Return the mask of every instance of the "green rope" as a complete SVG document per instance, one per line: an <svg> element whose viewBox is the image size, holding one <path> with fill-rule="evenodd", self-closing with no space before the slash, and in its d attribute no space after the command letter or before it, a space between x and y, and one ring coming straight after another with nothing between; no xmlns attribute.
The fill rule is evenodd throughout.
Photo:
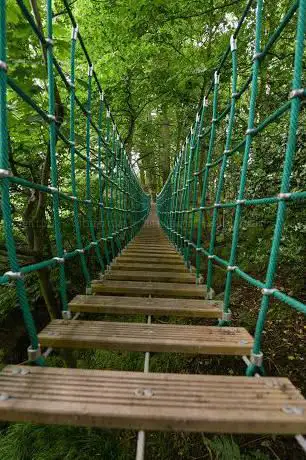
<svg viewBox="0 0 306 460"><path fill-rule="evenodd" d="M81 35L77 30L77 25L67 1L63 0L73 30L70 52L70 77L66 76L53 52L52 0L46 1L47 39L40 30L23 0L16 0L27 23L37 37L42 46L46 48L48 79L48 96L49 106L47 112L29 95L19 87L7 73L6 58L6 1L0 3L0 174L1 202L9 264L7 272L0 276L0 285L14 280L27 332L30 338L29 359L41 365L45 362L41 355L35 326L28 301L24 276L39 269L59 267L59 290L63 313L68 310L64 264L72 258L79 258L86 285L88 290L91 280L85 256L94 248L97 259L102 272L115 255L114 236L119 251L141 227L150 210L150 199L143 191L136 175L128 161L118 130L115 127L111 138L110 133L110 121L114 122L96 74L92 69L92 64ZM49 131L50 177L50 186L35 183L21 177L15 177L10 173L8 155L7 86L37 113L41 119L42 127L47 126ZM52 196L54 228L56 248L54 257L20 267L18 261L13 233L13 225L11 217L11 204L10 187L11 183ZM55 98L56 94L55 81L56 74L60 77L68 93L70 104L70 129L69 138L61 131L60 120L55 119ZM86 107L82 104L75 88L76 74L75 58L77 41L89 65ZM71 195L59 189L58 166L56 152L58 138L70 151L70 161ZM64 251L61 226L60 206L62 202L73 204L73 223L76 242L76 248L69 251ZM75 130L76 108L86 115L85 135L86 139L86 156L82 152L82 146L77 146ZM79 198L78 191L76 158L82 160L85 166L86 192L84 199ZM80 205L84 205L86 209L90 240L83 244L79 215ZM91 112L92 104L97 104L92 89L94 83L97 87L99 96L97 121ZM96 209L101 221L101 237L97 238L94 222L94 213ZM97 178L98 188L96 194L91 184L93 178ZM92 158L91 154L96 148L95 136L97 136L97 158ZM112 250L110 255L109 242Z"/></svg>
<svg viewBox="0 0 306 460"><path fill-rule="evenodd" d="M179 250L183 252L187 266L191 267L192 257L195 252L197 282L199 279L203 257L207 258L207 288L208 298L212 299L214 269L216 265L226 269L225 290L222 318L218 321L221 327L230 324L230 300L233 275L238 276L254 287L262 290L262 299L256 327L254 345L251 356L251 363L247 368L247 375L253 375L257 372L264 374L261 340L271 297L283 302L297 311L306 314L306 304L273 287L287 204L298 201L306 201L306 191L290 192L290 179L296 146L296 140L301 99L305 97L306 91L302 86L302 62L303 58L306 14L306 0L294 1L267 40L264 46L260 46L261 38L263 0L249 0L229 44L221 59L200 109L201 117L197 114L196 120L193 126L193 136L189 136L174 162L173 168L157 199L157 210L162 226ZM256 136L289 112L290 114L287 144L280 191L278 195L259 198L245 199L245 190L252 143ZM276 110L255 126L256 103L261 64L294 16L297 15L297 25L292 90L289 99L281 104ZM236 259L243 209L252 206L262 206L268 204L277 204L277 215L265 282L259 281L236 265ZM236 43L241 27L252 12L252 6L256 2L256 14L254 43L255 53L250 75L240 88L237 88L238 70ZM218 222L221 210L231 209L235 212L229 261L215 254ZM224 189L226 170L232 157L243 153L239 188L236 200L221 202ZM232 139L236 124L236 104L249 89L250 97L248 115L248 128L244 137L233 145ZM231 57L231 97L222 112L218 113L218 96L223 83L218 80L227 71L225 68L228 57ZM217 138L215 130L220 129L222 120L226 128L224 149L222 154L214 158ZM209 211L212 215L208 248L203 247L202 234ZM218 168L217 179L213 204L206 201L213 177L211 168ZM213 90L212 119L211 124L206 121L206 107L208 98ZM204 145L203 139L209 139L207 152L204 165L200 165L200 150ZM198 129L198 147L194 150L194 141ZM197 218L197 236L194 242L194 226ZM190 188L194 189L190 200Z"/></svg>

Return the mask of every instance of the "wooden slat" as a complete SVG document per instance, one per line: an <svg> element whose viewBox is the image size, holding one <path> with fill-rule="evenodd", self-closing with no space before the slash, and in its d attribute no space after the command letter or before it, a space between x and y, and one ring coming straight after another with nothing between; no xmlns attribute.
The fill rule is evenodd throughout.
<svg viewBox="0 0 306 460"><path fill-rule="evenodd" d="M139 281L154 281L172 283L182 283L195 284L196 278L194 274L188 273L159 272L149 271L125 271L121 270L119 271L111 271L105 275L104 279L109 280L119 280L126 281L124 280Z"/></svg>
<svg viewBox="0 0 306 460"><path fill-rule="evenodd" d="M123 259L126 257L130 257L128 258L134 257L139 259L143 258L148 260L152 257L161 258L159 259L168 260L172 260L183 261L183 257L177 253L175 252L171 253L157 252L153 251L139 252L127 249L120 255L120 258Z"/></svg>
<svg viewBox="0 0 306 460"><path fill-rule="evenodd" d="M126 263L140 263L161 264L165 264L163 263L175 265L185 266L182 258L179 260L171 258L164 259L166 258L162 257L151 256L146 258L144 257L133 256L127 255L122 255L116 259L116 263L118 261Z"/></svg>
<svg viewBox="0 0 306 460"><path fill-rule="evenodd" d="M8 366L0 373L0 390L3 395L8 395L8 399L1 399L0 404L0 420L12 422L29 422L43 424L53 424L142 430L211 432L220 433L260 433L293 434L306 432L306 401L288 379L265 377L260 379L244 377L169 374L91 370L38 367L26 367L27 373L20 373L21 367ZM294 413L290 413L290 408L300 409Z"/></svg>
<svg viewBox="0 0 306 460"><path fill-rule="evenodd" d="M169 352L214 354L223 355L244 355L250 353L253 342L252 336L243 328L204 326L199 326L167 324L124 323L118 322L53 320L39 334L39 341L42 346L50 346L56 348L98 348L115 350L138 351Z"/></svg>
<svg viewBox="0 0 306 460"><path fill-rule="evenodd" d="M70 310L74 312L108 313L117 314L142 314L158 316L173 316L196 317L219 318L221 315L222 301L187 299L189 300L173 298L174 299L161 298L125 297L115 296L95 296L77 295L69 304Z"/></svg>
<svg viewBox="0 0 306 460"><path fill-rule="evenodd" d="M119 257L111 266L111 272L121 270L128 271L126 270L133 271L138 271L143 270L148 271L148 270L156 272L164 272L164 271L168 272L189 273L189 269L188 271L184 264L169 264L165 263L159 264L152 264L147 262L149 261L144 260L140 262L139 261L134 263L121 261Z"/></svg>
<svg viewBox="0 0 306 460"><path fill-rule="evenodd" d="M147 282L128 281L122 282L123 281L103 280L105 281L98 280L92 281L92 289L94 293L102 294L115 295L121 294L124 295L133 295L137 296L144 295L148 296L149 295L161 297L205 298L206 293L206 289L204 285L199 286L187 284L177 283Z"/></svg>

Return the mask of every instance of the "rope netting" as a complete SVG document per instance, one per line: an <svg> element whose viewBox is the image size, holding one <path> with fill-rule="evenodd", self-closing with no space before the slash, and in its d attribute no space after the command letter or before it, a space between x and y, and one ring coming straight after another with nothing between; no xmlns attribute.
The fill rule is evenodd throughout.
<svg viewBox="0 0 306 460"><path fill-rule="evenodd" d="M52 10L52 0L47 0L43 18L37 12L29 10L25 1L17 0L24 23L31 33L27 46L25 81L28 72L37 75L38 92L24 90L23 79L14 79L16 69L13 60L14 50L7 38L9 30L6 18L9 7L4 0L0 4L0 173L2 215L9 265L9 270L0 276L0 284L15 283L27 331L30 337L29 359L42 364L42 360L26 287L26 276L43 268L58 269L59 296L63 318L70 318L67 303L67 275L65 267L68 261L79 258L88 294L90 290L91 275L89 266L94 256L99 268L103 273L112 260L135 234L141 226L149 212L150 200L144 193L132 167L100 83L68 2L64 0L65 17L71 22L72 34L61 48L70 58L70 69L56 56L57 44L64 40L53 35L55 16ZM17 207L24 194L31 199L31 195L39 196L39 200L47 200L51 210L48 220L53 223L54 241L52 257L24 265L20 264L16 247L15 228L12 210L13 202ZM14 174L10 154L11 144L14 140L14 127L17 123L9 117L19 102L21 109L25 106L32 111L35 122L25 128L28 137L37 130L42 132L47 145L46 162L47 173L41 182ZM64 243L65 231L72 226L76 246L66 250ZM40 69L31 64L31 59L35 57L34 42L41 48ZM46 98L41 96L44 87Z"/></svg>
<svg viewBox="0 0 306 460"><path fill-rule="evenodd" d="M163 227L171 239L184 256L186 264L190 269L194 259L199 281L202 260L207 260L205 269L208 299L212 299L214 275L218 267L226 269L223 315L219 322L221 326L229 324L231 319L230 305L233 275L237 275L251 285L261 290L262 298L256 328L254 346L247 374L252 375L259 371L263 372L263 354L261 348L262 335L271 298L284 302L297 311L306 313L305 304L274 286L286 214L292 205L303 202L306 197L306 191L291 188L302 102L306 94L303 78L303 61L306 14L306 0L296 1L291 5L274 30L267 37L262 34L263 22L269 13L263 9L263 0L249 0L228 46L213 76L212 82L197 114L196 119L175 161L174 167L157 199L158 213ZM266 275L263 281L258 279L239 266L237 258L240 243L243 237L244 215L262 207L268 215L275 215L275 224L266 265ZM280 163L273 173L274 183L268 185L272 190L278 188L277 192L268 196L253 196L256 187L252 166L260 154L268 164L269 156L276 156L275 146L281 142L285 134L286 137ZM226 212L230 212L231 232L228 244L229 251L227 260L218 254L218 227ZM289 61L284 57L282 63L275 61L281 50L285 30L293 46ZM288 87L280 87L276 76L286 71L290 76ZM258 109L260 97L269 100L269 111L265 114ZM263 137L264 133L271 138L272 152ZM239 50L240 37L244 46ZM280 94L287 99L280 102ZM253 39L249 39L253 29ZM235 177L237 184L232 182Z"/></svg>

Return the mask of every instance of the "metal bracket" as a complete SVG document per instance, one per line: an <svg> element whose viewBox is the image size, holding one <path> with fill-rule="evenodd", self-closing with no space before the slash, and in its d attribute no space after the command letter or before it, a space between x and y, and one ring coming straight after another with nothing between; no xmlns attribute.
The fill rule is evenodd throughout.
<svg viewBox="0 0 306 460"><path fill-rule="evenodd" d="M0 70L4 70L6 73L8 69L8 67L7 63L1 60L0 61Z"/></svg>
<svg viewBox="0 0 306 460"><path fill-rule="evenodd" d="M250 362L258 367L262 366L263 362L263 353L261 352L257 354L256 354L252 352L250 358Z"/></svg>
<svg viewBox="0 0 306 460"><path fill-rule="evenodd" d="M237 51L237 41L234 36L231 36L230 38L230 42L231 52L235 51L236 49Z"/></svg>
<svg viewBox="0 0 306 460"><path fill-rule="evenodd" d="M292 99L296 97L303 98L305 98L306 96L306 90L303 88L298 88L300 89L295 89L290 92L289 95L289 99Z"/></svg>
<svg viewBox="0 0 306 460"><path fill-rule="evenodd" d="M0 178L7 178L11 176L12 176L12 174L10 170L2 169L0 169Z"/></svg>
<svg viewBox="0 0 306 460"><path fill-rule="evenodd" d="M227 270L229 271L233 271L237 269L239 267L235 266L229 266L231 265L227 266Z"/></svg>
<svg viewBox="0 0 306 460"><path fill-rule="evenodd" d="M18 272L8 271L4 273L4 276L7 276L12 279L22 279L24 276L22 272Z"/></svg>
<svg viewBox="0 0 306 460"><path fill-rule="evenodd" d="M60 264L64 264L65 262L65 258L57 257L53 257L53 260Z"/></svg>
<svg viewBox="0 0 306 460"><path fill-rule="evenodd" d="M28 357L29 361L34 361L41 357L41 351L40 344L38 344L38 348L35 349L30 346L27 349Z"/></svg>
<svg viewBox="0 0 306 460"><path fill-rule="evenodd" d="M72 314L70 310L62 310L62 318L65 320L71 320L72 316Z"/></svg>
<svg viewBox="0 0 306 460"><path fill-rule="evenodd" d="M283 200L290 199L292 194L290 193L279 193L277 196L279 200Z"/></svg>
<svg viewBox="0 0 306 460"><path fill-rule="evenodd" d="M228 312L222 311L222 316L221 320L229 322L229 320L230 322L232 318L232 314L231 310L226 311Z"/></svg>
<svg viewBox="0 0 306 460"><path fill-rule="evenodd" d="M275 288L267 289L269 288L263 288L261 291L263 295L271 295L275 292L278 290Z"/></svg>
<svg viewBox="0 0 306 460"><path fill-rule="evenodd" d="M76 27L72 29L72 33L71 38L73 40L77 40L78 31L78 27L76 24Z"/></svg>
<svg viewBox="0 0 306 460"><path fill-rule="evenodd" d="M54 44L54 43L53 39L49 38L46 38L45 41L47 46L53 46Z"/></svg>

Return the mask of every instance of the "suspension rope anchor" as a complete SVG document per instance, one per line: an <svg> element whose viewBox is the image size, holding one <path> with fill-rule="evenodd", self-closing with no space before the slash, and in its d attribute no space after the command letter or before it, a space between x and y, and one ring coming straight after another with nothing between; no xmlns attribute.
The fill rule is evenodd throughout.
<svg viewBox="0 0 306 460"><path fill-rule="evenodd" d="M8 66L6 62L1 60L0 61L0 70L4 70L2 71L7 72L8 70Z"/></svg>
<svg viewBox="0 0 306 460"><path fill-rule="evenodd" d="M4 169L0 169L0 179L5 178L11 177L12 176L12 172L9 170Z"/></svg>
<svg viewBox="0 0 306 460"><path fill-rule="evenodd" d="M57 257L53 257L53 260L60 264L64 264L65 262L65 258Z"/></svg>
<svg viewBox="0 0 306 460"><path fill-rule="evenodd" d="M263 353L261 352L257 353L251 352L250 359L251 364L256 365L254 366L261 367L263 364Z"/></svg>
<svg viewBox="0 0 306 460"><path fill-rule="evenodd" d="M31 345L27 348L28 360L31 361L35 361L41 357L42 356L40 344L39 343L37 348L33 348Z"/></svg>
<svg viewBox="0 0 306 460"><path fill-rule="evenodd" d="M297 97L298 98L306 98L306 89L302 88L298 88L293 90L289 93L289 100Z"/></svg>
<svg viewBox="0 0 306 460"><path fill-rule="evenodd" d="M72 314L70 310L62 310L61 315L62 313L62 318L65 320L71 320L72 318Z"/></svg>
<svg viewBox="0 0 306 460"><path fill-rule="evenodd" d="M275 288L265 288L261 289L262 294L265 295L272 295L276 292L279 291Z"/></svg>
<svg viewBox="0 0 306 460"><path fill-rule="evenodd" d="M6 276L12 279L22 279L24 278L24 274L21 272L8 271L4 273L4 276Z"/></svg>

